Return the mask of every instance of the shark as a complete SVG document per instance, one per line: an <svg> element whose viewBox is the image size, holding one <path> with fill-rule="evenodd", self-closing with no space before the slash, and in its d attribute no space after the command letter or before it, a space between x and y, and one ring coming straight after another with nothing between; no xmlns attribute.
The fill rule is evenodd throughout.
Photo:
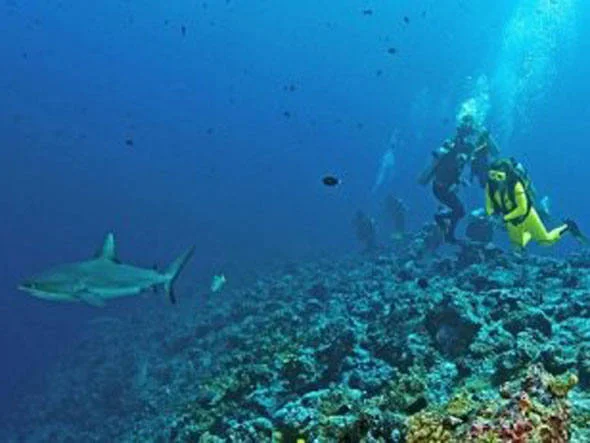
<svg viewBox="0 0 590 443"><path fill-rule="evenodd" d="M117 298L138 295L148 290L163 287L171 303L176 303L176 299L173 286L180 273L190 259L194 252L194 245L188 249L168 266L163 272L153 269L142 268L120 262L116 254L115 238L113 233L108 233L100 250L94 257L88 260L59 265L28 279L19 285L18 289L26 292L33 296L47 300L63 302L83 302L93 306L104 306L106 301Z"/></svg>

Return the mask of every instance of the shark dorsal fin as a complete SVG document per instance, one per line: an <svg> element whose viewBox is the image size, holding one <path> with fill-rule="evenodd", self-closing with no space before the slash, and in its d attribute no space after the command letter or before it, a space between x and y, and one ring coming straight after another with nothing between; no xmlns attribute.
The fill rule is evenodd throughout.
<svg viewBox="0 0 590 443"><path fill-rule="evenodd" d="M99 258L116 262L118 261L116 256L115 239L113 233L108 233L103 244L102 248L98 254L98 258Z"/></svg>

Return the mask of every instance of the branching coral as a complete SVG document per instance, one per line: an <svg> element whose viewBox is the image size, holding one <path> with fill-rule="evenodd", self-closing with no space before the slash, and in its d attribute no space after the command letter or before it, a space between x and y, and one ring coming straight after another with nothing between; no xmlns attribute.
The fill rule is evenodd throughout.
<svg viewBox="0 0 590 443"><path fill-rule="evenodd" d="M451 433L444 425L444 416L435 412L421 412L410 417L408 421L408 429L406 437L407 443L443 443L453 441Z"/></svg>
<svg viewBox="0 0 590 443"><path fill-rule="evenodd" d="M551 391L554 395L561 398L566 397L569 391L578 384L578 377L574 374L570 373L560 377L549 376L548 384Z"/></svg>
<svg viewBox="0 0 590 443"><path fill-rule="evenodd" d="M547 373L539 364L530 367L522 381L503 385L500 391L502 399L498 403L495 416L484 421L477 419L470 429L469 438L473 441L481 441L482 437L489 440L494 434L501 441L508 441L516 443L535 441L546 443L564 443L569 441L570 407L566 399L567 393L577 382L577 378L574 374L563 377L555 377Z"/></svg>
<svg viewBox="0 0 590 443"><path fill-rule="evenodd" d="M386 406L390 409L404 411L411 414L419 411L427 406L426 393L425 375L421 369L417 368L413 368L408 374L400 374L396 380L389 384L386 394Z"/></svg>
<svg viewBox="0 0 590 443"><path fill-rule="evenodd" d="M408 443L458 441L462 442L495 443L505 442L518 443L532 442L547 443L564 443L569 441L570 433L569 429L571 418L569 403L566 398L568 391L577 383L577 377L570 375L555 377L548 373L540 366L535 365L529 368L525 376L521 379L505 384L500 388L499 397L492 401L477 400L475 395L471 395L465 390L459 392L441 409L423 411L410 417L408 421L407 439Z"/></svg>
<svg viewBox="0 0 590 443"><path fill-rule="evenodd" d="M476 406L476 404L473 400L471 395L467 392L461 391L450 400L446 406L446 412L450 415L459 418L466 418L473 410Z"/></svg>

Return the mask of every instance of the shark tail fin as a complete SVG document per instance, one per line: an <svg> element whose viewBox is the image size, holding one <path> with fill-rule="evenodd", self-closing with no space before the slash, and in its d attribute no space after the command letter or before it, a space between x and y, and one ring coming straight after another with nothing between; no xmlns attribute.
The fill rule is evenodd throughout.
<svg viewBox="0 0 590 443"><path fill-rule="evenodd" d="M173 262L171 264L166 270L165 274L168 278L164 285L166 293L173 304L176 303L176 300L173 287L175 282L177 278L180 273L192 256L196 247L193 246L186 251Z"/></svg>

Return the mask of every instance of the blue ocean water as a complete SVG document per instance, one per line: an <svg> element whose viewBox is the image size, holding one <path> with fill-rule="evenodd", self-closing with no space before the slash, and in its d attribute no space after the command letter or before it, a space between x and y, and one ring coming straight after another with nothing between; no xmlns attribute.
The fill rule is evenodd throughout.
<svg viewBox="0 0 590 443"><path fill-rule="evenodd" d="M0 325L2 410L11 410L25 394L38 388L39 376L74 345L94 317L141 311L145 305L160 304L162 309L174 309L159 295L118 300L102 310L83 305L54 304L29 297L15 288L22 279L55 264L87 258L99 248L106 231L116 232L120 258L146 267L166 265L190 244L196 244L196 255L180 281L180 303L197 303L195 294L207 288L214 273L225 272L232 286L288 262L347 253L358 248L350 222L357 208L374 214L387 191L401 197L409 207L409 227L416 230L432 217L436 204L429 190L415 184L418 174L442 140L453 133L461 105L472 106L498 140L502 151L525 161L538 188L550 196L554 213L571 217L590 229L587 192L588 93L590 33L584 26L590 17L588 5L576 0L462 1L230 1L172 2L107 0L99 2L5 0L0 7L0 87L3 94L0 121L2 251ZM372 192L392 133L398 133L393 167L384 187ZM470 209L481 205L483 197L479 188L463 192ZM320 178L329 172L343 181L334 189L323 188ZM559 256L576 246L566 242L539 253Z"/></svg>

